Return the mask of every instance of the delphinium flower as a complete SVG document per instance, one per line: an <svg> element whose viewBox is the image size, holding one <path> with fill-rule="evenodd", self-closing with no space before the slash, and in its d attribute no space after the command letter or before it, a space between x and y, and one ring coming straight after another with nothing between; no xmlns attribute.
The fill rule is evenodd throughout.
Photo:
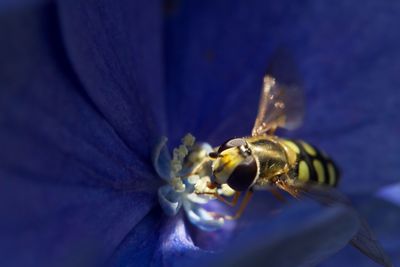
<svg viewBox="0 0 400 267"><path fill-rule="evenodd" d="M112 266L185 266L208 262L216 265L245 263L273 266L305 266L320 262L339 250L350 240L358 224L353 212L341 207L325 209L309 201L293 201L287 206L278 205L264 191L256 196L241 219L216 232L207 232L192 226L187 214L191 209L181 209L172 218L165 215L158 201L157 191L167 184L157 172L151 156L163 136L167 136L171 155L187 132L215 147L229 137L248 135L255 116L261 78L276 48L284 46L293 54L306 90L307 114L303 128L289 135L308 140L328 151L341 167L344 175L339 189L349 194L357 207L365 214L395 262L399 262L397 240L398 205L373 196L379 187L396 181L398 173L399 129L397 77L400 51L396 32L398 4L392 3L341 1L333 3L294 3L290 1L222 2L208 1L168 3L164 11L162 2L116 1L11 1L1 6L1 30L0 153L0 266L87 266L105 263ZM350 247L322 264L328 266L367 265L374 263Z"/></svg>

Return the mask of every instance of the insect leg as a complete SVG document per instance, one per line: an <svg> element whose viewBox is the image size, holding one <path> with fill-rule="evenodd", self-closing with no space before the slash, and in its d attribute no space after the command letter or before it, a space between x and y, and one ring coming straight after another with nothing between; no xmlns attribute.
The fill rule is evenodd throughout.
<svg viewBox="0 0 400 267"><path fill-rule="evenodd" d="M241 203L239 208L235 214L234 216L226 216L223 218L230 220L235 220L239 218L240 218L243 213L249 202L252 197L253 193L253 190L249 189L251 190L247 191L244 197L242 202Z"/></svg>
<svg viewBox="0 0 400 267"><path fill-rule="evenodd" d="M275 132L277 128L277 126L273 126L268 130L267 130L266 134L269 135L273 136L274 134L275 136Z"/></svg>
<svg viewBox="0 0 400 267"><path fill-rule="evenodd" d="M216 199L222 202L227 205L232 206L230 207L235 207L237 205L239 198L241 194L241 192L235 192L235 193L232 200L230 201L225 198L224 197L217 193L211 192L203 192L201 193L196 193L199 194L206 194L214 196Z"/></svg>
<svg viewBox="0 0 400 267"><path fill-rule="evenodd" d="M270 189L271 194L279 201L285 203L286 201L286 200L279 190L276 189L278 188L274 188Z"/></svg>
<svg viewBox="0 0 400 267"><path fill-rule="evenodd" d="M242 192L235 192L233 199L230 201L226 199L217 193L215 193L215 197L222 202L232 207L235 207L237 205L239 197L240 197L241 193Z"/></svg>

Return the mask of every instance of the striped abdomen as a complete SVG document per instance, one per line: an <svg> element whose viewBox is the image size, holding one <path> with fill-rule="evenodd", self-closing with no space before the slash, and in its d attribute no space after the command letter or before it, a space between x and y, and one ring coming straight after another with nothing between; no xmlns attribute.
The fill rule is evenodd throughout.
<svg viewBox="0 0 400 267"><path fill-rule="evenodd" d="M314 147L307 143L303 141L288 140L285 142L297 155L297 163L294 171L296 175L298 180L302 182L313 182L321 184L325 184L331 186L337 186L339 179L339 172L337 167L331 159L323 153Z"/></svg>

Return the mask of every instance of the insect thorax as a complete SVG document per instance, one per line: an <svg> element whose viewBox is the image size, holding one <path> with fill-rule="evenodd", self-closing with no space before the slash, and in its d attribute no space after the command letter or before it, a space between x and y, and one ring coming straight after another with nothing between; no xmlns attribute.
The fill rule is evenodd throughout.
<svg viewBox="0 0 400 267"><path fill-rule="evenodd" d="M291 170L294 166L294 161L291 163L288 157L288 153L283 144L281 144L280 139L270 136L260 136L258 137L251 137L246 140L249 145L253 155L257 158L259 165L259 176L257 180L256 185L261 187L270 185L275 179Z"/></svg>

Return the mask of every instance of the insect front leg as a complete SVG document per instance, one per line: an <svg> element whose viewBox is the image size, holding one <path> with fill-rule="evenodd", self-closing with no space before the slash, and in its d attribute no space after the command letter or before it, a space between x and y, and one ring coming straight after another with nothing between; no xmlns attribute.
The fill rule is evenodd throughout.
<svg viewBox="0 0 400 267"><path fill-rule="evenodd" d="M239 198L241 194L241 192L235 192L235 193L232 200L230 201L225 198L219 194L217 193L215 193L215 196L217 199L225 204L230 205L228 206L235 207L237 205Z"/></svg>
<svg viewBox="0 0 400 267"><path fill-rule="evenodd" d="M253 191L251 188L250 190L246 192L240 205L238 209L234 215L228 215L222 214L215 212L210 212L210 214L216 218L222 218L226 220L235 220L241 217L253 195ZM233 206L237 204L241 192L236 192L233 201L235 202ZM220 198L216 197L217 199L222 201L227 204L228 204L226 200L221 196L217 194ZM211 194L209 193L201 193L204 194Z"/></svg>
<svg viewBox="0 0 400 267"><path fill-rule="evenodd" d="M251 189L247 191L241 203L239 208L236 212L234 216L230 216L228 215L224 216L224 219L231 220L235 220L239 218L240 218L247 206L253 195L253 190Z"/></svg>
<svg viewBox="0 0 400 267"><path fill-rule="evenodd" d="M211 195L215 197L218 200L229 206L234 207L237 205L239 198L241 194L241 192L235 192L235 193L231 201L228 200L222 196L217 192L204 192L200 193L197 194L200 194Z"/></svg>
<svg viewBox="0 0 400 267"><path fill-rule="evenodd" d="M274 197L279 201L285 203L286 201L286 200L279 190L276 188L272 188L269 190Z"/></svg>

